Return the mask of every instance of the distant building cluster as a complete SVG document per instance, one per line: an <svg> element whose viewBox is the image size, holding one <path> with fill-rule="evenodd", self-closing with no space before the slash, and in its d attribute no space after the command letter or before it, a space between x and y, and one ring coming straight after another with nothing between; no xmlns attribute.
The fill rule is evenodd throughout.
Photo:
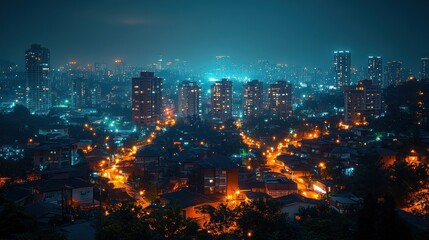
<svg viewBox="0 0 429 240"><path fill-rule="evenodd" d="M317 91L342 90L346 87L354 85L366 79L379 86L382 90L415 77L426 80L429 75L429 58L420 58L420 71L415 75L401 61L393 60L386 63L381 56L369 56L366 67L357 67L352 65L352 55L350 51L340 50L334 52L332 68L325 70L318 68L299 67L286 64L272 64L265 60L246 66L236 64L230 56L217 56L213 71L191 74L187 62L179 59L169 61L162 58L145 68L129 66L122 58L116 58L111 65L99 62L83 65L74 60L57 68L51 66L51 54L49 49L38 44L33 44L25 52L25 71L20 75L16 65L7 62L1 63L2 81L12 78L24 80L3 86L1 100L1 111L6 112L16 104L23 104L33 113L45 115L54 108L69 107L84 112L112 106L133 106L133 122L137 125L150 125L161 119L166 107L173 115L183 118L190 116L209 118L220 122L232 118L256 118L264 113L270 113L274 118L285 119L291 116L294 108L298 107L302 101L313 93L301 94L301 92L310 90ZM139 81L135 79L142 72L154 72L154 79L164 79L162 83L150 79L149 75L141 76ZM134 84L131 90L127 85L131 79ZM237 86L237 82L241 82L241 86Z"/></svg>
<svg viewBox="0 0 429 240"><path fill-rule="evenodd" d="M292 221L302 221L302 208L323 206L344 215L354 214L363 204L362 196L356 196L349 185L354 174L369 160L385 171L391 171L398 161L425 166L429 164L429 133L425 128L429 120L429 58L421 58L420 79L416 80L401 61L384 62L382 56L369 56L365 67L353 67L351 51L334 51L332 67L326 71L319 68L301 68L284 64L273 64L263 60L249 66L235 64L230 56L216 56L214 69L203 73L188 70L186 61L178 59L170 61L160 57L156 62L144 68L129 66L123 59L117 58L111 64L99 63L83 65L74 60L55 69L50 65L50 50L35 43L25 53L25 70L20 73L16 65L0 61L0 92L0 110L1 114L0 183L2 195L8 201L23 207L39 221L54 229L58 223L73 222L75 217L94 219L94 211L101 220L113 216L112 212L128 204L133 205L130 212L142 206L142 214L150 216L152 211L162 210L171 203L181 210L176 213L196 222L203 228L210 219L206 211L223 204L231 208L260 199L266 201L273 198L282 204L281 211ZM398 134L407 125L419 130Z"/></svg>

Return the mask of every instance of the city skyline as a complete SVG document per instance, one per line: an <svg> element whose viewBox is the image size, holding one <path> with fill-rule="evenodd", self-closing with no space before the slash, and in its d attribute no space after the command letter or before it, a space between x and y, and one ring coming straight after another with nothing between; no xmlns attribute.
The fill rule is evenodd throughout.
<svg viewBox="0 0 429 240"><path fill-rule="evenodd" d="M131 65L143 66L163 56L184 59L195 69L206 66L215 61L214 56L221 55L228 55L233 57L235 61L248 64L259 59L266 59L274 63L285 63L289 65L330 68L332 52L339 50L349 50L353 55L352 66L366 66L368 55L382 56L385 62L394 61L401 61L418 76L420 58L429 56L429 50L424 41L429 33L420 30L429 22L423 16L428 3L417 2L392 1L385 5L381 2L337 3L333 1L324 2L314 1L305 3L272 1L267 3L261 1L241 2L196 3L191 1L145 3L130 1L122 5L112 1L106 1L103 5L94 3L76 4L65 3L60 6L53 6L52 1L43 1L35 3L20 1L5 1L0 11L3 33L0 59L10 60L23 67L21 53L32 43L39 43L52 49L52 66L60 65L72 60L87 63L104 62L108 63L116 58L121 58ZM53 10L39 16L35 14L49 8Z"/></svg>
<svg viewBox="0 0 429 240"><path fill-rule="evenodd" d="M278 240L429 239L429 37L427 12L429 3L421 0L350 1L328 0L220 0L216 1L176 0L143 1L139 0L69 1L37 0L3 0L0 4L0 173L0 239L86 239L90 240L131 239Z"/></svg>

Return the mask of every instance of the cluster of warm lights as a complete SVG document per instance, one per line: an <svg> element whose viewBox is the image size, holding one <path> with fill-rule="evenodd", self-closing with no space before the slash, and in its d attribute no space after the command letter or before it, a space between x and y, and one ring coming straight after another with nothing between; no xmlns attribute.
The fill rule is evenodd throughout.
<svg viewBox="0 0 429 240"><path fill-rule="evenodd" d="M165 108L164 111L164 115L166 119L164 123L164 126L174 126L176 122L175 118L174 120L174 115L173 111L168 108ZM157 121L157 124L159 125L162 123L159 121Z"/></svg>
<svg viewBox="0 0 429 240"><path fill-rule="evenodd" d="M240 132L240 136L241 136L243 141L247 146L252 147L260 148L261 147L261 143L253 139L248 136L243 132Z"/></svg>
<svg viewBox="0 0 429 240"><path fill-rule="evenodd" d="M91 131L93 136L96 136L97 135L94 128L92 127L87 123L85 123L84 126L84 130L88 130Z"/></svg>
<svg viewBox="0 0 429 240"><path fill-rule="evenodd" d="M338 125L340 129L347 130L350 128L350 125L348 125L344 123L341 121L340 121Z"/></svg>
<svg viewBox="0 0 429 240"><path fill-rule="evenodd" d="M418 163L419 159L419 157L415 150L413 148L412 150L411 148L410 153L406 158L406 161L409 163Z"/></svg>

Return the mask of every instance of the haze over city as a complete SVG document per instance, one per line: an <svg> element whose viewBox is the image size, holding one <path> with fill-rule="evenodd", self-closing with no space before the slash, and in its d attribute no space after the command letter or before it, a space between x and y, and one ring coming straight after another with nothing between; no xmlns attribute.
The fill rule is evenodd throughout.
<svg viewBox="0 0 429 240"><path fill-rule="evenodd" d="M25 47L35 42L48 46L52 51L52 64L57 67L73 59L83 63L110 62L116 58L122 58L132 65L143 66L162 56L172 59L179 58L187 61L194 68L205 66L213 62L216 55L229 55L239 62L250 63L260 59L292 65L325 68L329 66L332 52L339 49L350 50L353 54L353 66L364 66L368 55L382 55L386 61L397 60L405 62L414 70L418 70L418 59L429 54L427 43L429 33L426 29L429 20L426 16L429 2L416 0L408 1L393 0L389 1L318 1L230 1L226 0L216 1L111 1L30 1L19 0L15 1L2 1L0 11L0 27L2 35L0 50L0 59L12 60L22 66L23 62L21 55Z"/></svg>
<svg viewBox="0 0 429 240"><path fill-rule="evenodd" d="M102 1L2 0L0 7L0 239L105 240L175 239L212 240L365 240L396 239L429 240L429 2L413 0L360 1L308 0L168 0L108 0Z"/></svg>

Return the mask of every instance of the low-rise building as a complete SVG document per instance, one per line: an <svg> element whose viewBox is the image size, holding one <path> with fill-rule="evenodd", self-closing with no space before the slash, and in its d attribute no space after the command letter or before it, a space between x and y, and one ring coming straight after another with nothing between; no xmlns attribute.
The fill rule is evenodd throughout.
<svg viewBox="0 0 429 240"><path fill-rule="evenodd" d="M79 157L77 153L77 145L73 143L54 143L51 142L47 143L42 143L32 149L33 155L33 160L34 168L38 170L52 169L65 168L75 165L79 162Z"/></svg>
<svg viewBox="0 0 429 240"><path fill-rule="evenodd" d="M314 191L319 193L323 195L327 194L335 190L335 184L330 180L316 180L313 184L313 189Z"/></svg>
<svg viewBox="0 0 429 240"><path fill-rule="evenodd" d="M239 190L238 181L238 173L239 169L237 165L232 162L228 157L219 155L217 156L213 156L207 159L202 160L199 164L198 179L197 190L205 194L211 194L218 193L228 195L233 195Z"/></svg>
<svg viewBox="0 0 429 240"><path fill-rule="evenodd" d="M347 214L355 212L361 205L363 201L362 198L359 198L354 195L350 193L346 193L342 194L337 194L331 195L329 200L330 204L331 207L338 212L342 214Z"/></svg>
<svg viewBox="0 0 429 240"><path fill-rule="evenodd" d="M135 156L135 166L141 169L145 178L157 181L161 178L166 170L166 164L165 160L166 152L162 147L155 145L149 145L144 147L143 147L138 150Z"/></svg>
<svg viewBox="0 0 429 240"><path fill-rule="evenodd" d="M289 179L283 178L280 178L276 179L269 179L265 180L265 184L266 192L269 195L274 198L276 198L288 195L293 193L297 193L298 189L298 187L296 183Z"/></svg>
<svg viewBox="0 0 429 240"><path fill-rule="evenodd" d="M180 191L172 192L164 194L160 196L160 200L163 205L174 204L178 204L182 210L182 215L187 218L191 218L202 226L211 218L209 216L203 209L208 206L215 207L220 203L218 199L214 198L213 195L208 196L203 194L186 190L182 190Z"/></svg>
<svg viewBox="0 0 429 240"><path fill-rule="evenodd" d="M69 137L68 127L64 125L54 125L56 126L52 126L44 128L40 128L39 131L39 135L44 136L50 136L51 138L56 136L57 137L63 137L61 138Z"/></svg>
<svg viewBox="0 0 429 240"><path fill-rule="evenodd" d="M285 168L286 174L289 174L292 179L297 178L303 177L307 177L313 174L313 168L315 167L310 164L304 159L286 155L281 155L277 157L277 161L281 162Z"/></svg>
<svg viewBox="0 0 429 240"><path fill-rule="evenodd" d="M283 204L282 211L282 212L287 213L288 218L291 219L299 219L299 210L303 208L309 208L319 206L326 204L326 202L322 200L319 200L307 198L295 193L291 193L293 194L286 195L279 198L277 199Z"/></svg>
<svg viewBox="0 0 429 240"><path fill-rule="evenodd" d="M71 178L67 179L58 179L40 180L28 183L28 186L34 189L35 199L39 201L52 203L59 204L65 203L70 206L90 206L94 205L93 189L93 185L89 182L78 178Z"/></svg>

